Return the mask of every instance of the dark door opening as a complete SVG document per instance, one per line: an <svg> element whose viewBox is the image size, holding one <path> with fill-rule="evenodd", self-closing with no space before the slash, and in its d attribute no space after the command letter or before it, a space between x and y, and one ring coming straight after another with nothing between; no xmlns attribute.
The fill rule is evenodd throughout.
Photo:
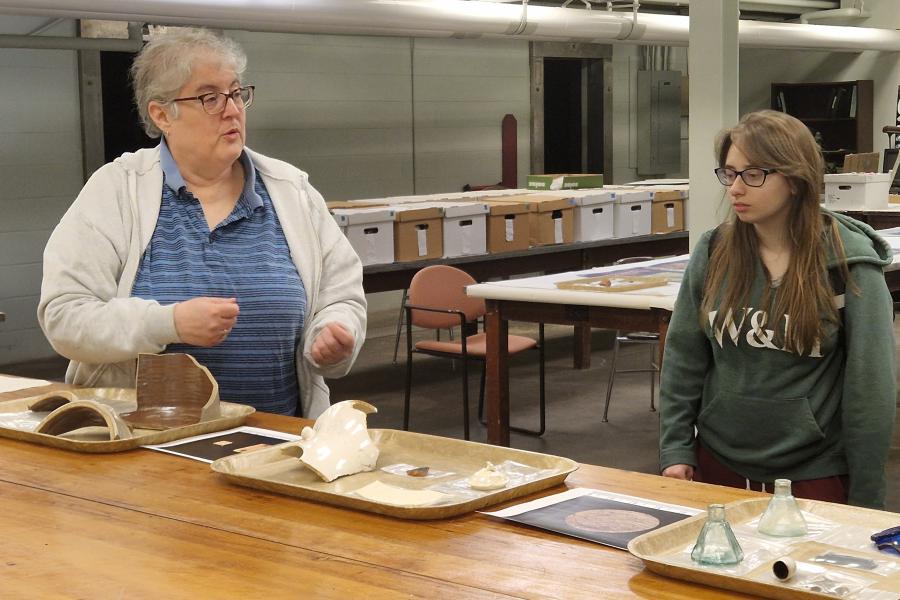
<svg viewBox="0 0 900 600"><path fill-rule="evenodd" d="M544 57L544 173L556 173L603 172L603 61L599 59L555 58Z"/></svg>
<svg viewBox="0 0 900 600"><path fill-rule="evenodd" d="M100 53L103 118L104 146L105 161L110 162L125 152L133 152L142 147L155 147L159 142L145 134L137 111L134 105L132 88L129 73L130 68L134 57L134 53L105 51Z"/></svg>

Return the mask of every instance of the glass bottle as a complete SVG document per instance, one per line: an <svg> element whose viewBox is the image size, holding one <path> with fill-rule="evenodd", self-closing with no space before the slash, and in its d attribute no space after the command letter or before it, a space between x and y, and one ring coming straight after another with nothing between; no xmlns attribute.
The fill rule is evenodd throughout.
<svg viewBox="0 0 900 600"><path fill-rule="evenodd" d="M791 493L791 479L777 479L774 483L774 494L760 520L758 526L758 532L768 535L783 537L795 537L807 534L808 528L799 506Z"/></svg>
<svg viewBox="0 0 900 600"><path fill-rule="evenodd" d="M707 511L707 519L699 535L696 543L691 553L691 557L695 562L706 565L730 565L739 563L743 558L743 551L732 530L726 518L724 504L710 504Z"/></svg>

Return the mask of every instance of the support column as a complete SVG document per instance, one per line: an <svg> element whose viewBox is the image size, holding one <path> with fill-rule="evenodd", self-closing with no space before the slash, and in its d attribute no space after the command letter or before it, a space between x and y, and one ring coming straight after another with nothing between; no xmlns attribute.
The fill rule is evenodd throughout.
<svg viewBox="0 0 900 600"><path fill-rule="evenodd" d="M739 91L738 37L739 17L738 0L691 0L688 59L689 63L689 163L690 197L688 204L688 226L690 233L689 245L692 249L703 232L716 226L726 214L722 202L724 189L711 172L718 166L714 157L714 143L716 134L723 128L732 126L738 121Z"/></svg>

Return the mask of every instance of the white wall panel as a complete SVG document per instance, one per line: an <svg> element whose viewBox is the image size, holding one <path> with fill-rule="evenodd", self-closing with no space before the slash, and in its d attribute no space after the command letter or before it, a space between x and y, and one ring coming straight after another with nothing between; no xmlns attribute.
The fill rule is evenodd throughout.
<svg viewBox="0 0 900 600"><path fill-rule="evenodd" d="M461 190L464 184L482 185L498 183L502 175L501 140L501 123L505 114L513 114L517 120L517 161L519 185L523 185L529 170L530 143L529 134L530 100L529 61L528 43L522 41L435 39L415 39L413 64L415 107L416 161L416 193L430 193Z"/></svg>
<svg viewBox="0 0 900 600"><path fill-rule="evenodd" d="M6 313L8 319L0 325L0 365L51 356L53 352L37 325L36 312L40 285L43 248L53 228L82 187L81 160L81 142L76 55L75 51L0 49L0 146L0 241L0 311ZM45 24L49 19L4 17L0 21L0 33L25 34ZM72 23L62 23L44 33L48 35L73 35Z"/></svg>
<svg viewBox="0 0 900 600"><path fill-rule="evenodd" d="M312 182L327 199L344 199L412 193L412 104L410 70L410 41L406 38L297 35L242 32L229 32L247 51L249 62L245 80L258 86L257 95L248 117L248 143L254 149L289 162L308 172Z"/></svg>

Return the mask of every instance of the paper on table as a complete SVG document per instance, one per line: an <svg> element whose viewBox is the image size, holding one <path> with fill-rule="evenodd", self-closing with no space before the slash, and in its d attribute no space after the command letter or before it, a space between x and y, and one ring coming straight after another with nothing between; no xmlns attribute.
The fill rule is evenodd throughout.
<svg viewBox="0 0 900 600"><path fill-rule="evenodd" d="M559 503L586 495L623 502L640 506L662 510L666 510L692 516L704 511L689 507L665 503L643 498L588 488L574 488L567 491L516 505L497 511L478 511L484 514L501 518L506 518L526 512Z"/></svg>
<svg viewBox="0 0 900 600"><path fill-rule="evenodd" d="M175 441L157 445L148 445L143 447L150 449L177 455L209 463L226 456L288 441L297 441L301 436L277 431L245 426L181 439Z"/></svg>
<svg viewBox="0 0 900 600"><path fill-rule="evenodd" d="M0 393L16 391L35 387L39 387L51 384L52 382L45 380L27 378L13 377L0 375Z"/></svg>
<svg viewBox="0 0 900 600"><path fill-rule="evenodd" d="M582 490L577 489L507 509L487 514L500 517L534 527L626 550L629 542L639 535L692 516L700 511L691 508L657 502L652 500L590 489Z"/></svg>
<svg viewBox="0 0 900 600"><path fill-rule="evenodd" d="M683 271L689 255L680 255L639 263L635 263L604 267L596 267L589 269L548 275L498 281L493 281L483 285L517 288L523 288L555 290L557 282L570 280L580 277L590 277L625 272L629 274L637 274L641 268L640 274L667 274L666 265L672 264L672 273ZM677 295L679 284L673 277L669 286L651 290L639 290L640 294L671 296Z"/></svg>

